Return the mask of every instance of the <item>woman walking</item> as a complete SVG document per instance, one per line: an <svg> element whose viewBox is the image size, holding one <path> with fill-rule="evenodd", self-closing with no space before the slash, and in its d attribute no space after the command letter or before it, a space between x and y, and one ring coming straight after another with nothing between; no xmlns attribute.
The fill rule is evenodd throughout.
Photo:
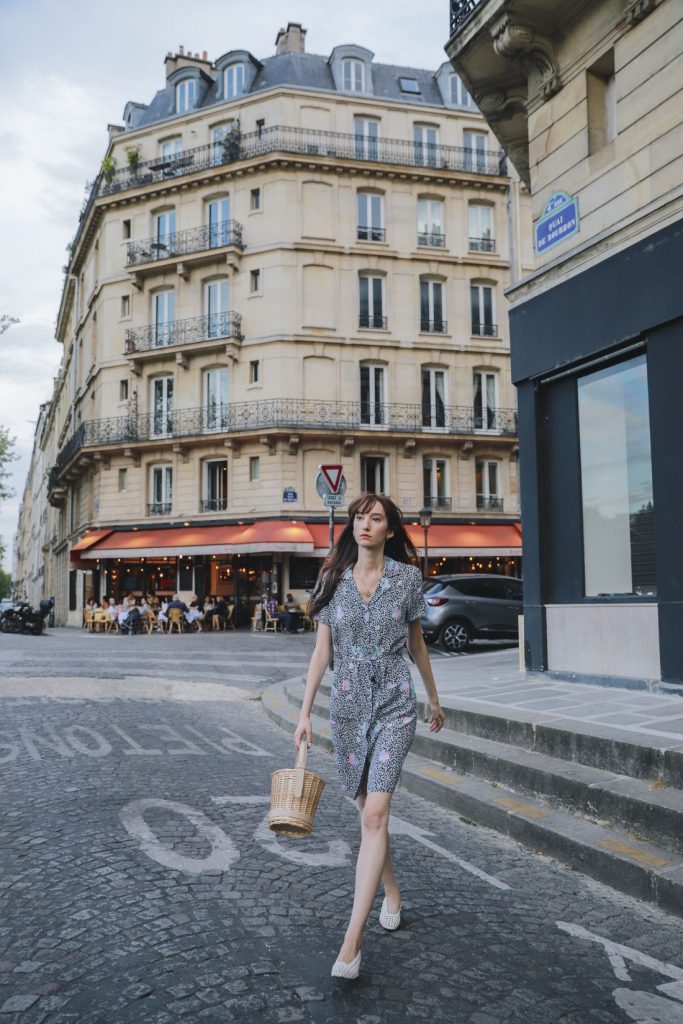
<svg viewBox="0 0 683 1024"><path fill-rule="evenodd" d="M316 644L308 670L305 694L295 737L296 750L305 735L309 747L312 741L311 711L317 691L334 650L335 680L330 697L330 720L337 768L342 788L357 800L361 814L361 843L356 868L355 891L351 917L331 976L350 979L358 977L364 928L381 878L385 895L379 922L388 931L400 925L401 899L391 860L388 829L391 798L416 730L416 700L408 665L403 656L406 646L414 660L428 694L430 706L429 730L440 731L444 721L419 620L424 608L421 571L412 562L417 560L416 550L408 537L399 508L386 496L364 492L349 505L349 521L323 567L309 604L308 613L319 621Z"/></svg>

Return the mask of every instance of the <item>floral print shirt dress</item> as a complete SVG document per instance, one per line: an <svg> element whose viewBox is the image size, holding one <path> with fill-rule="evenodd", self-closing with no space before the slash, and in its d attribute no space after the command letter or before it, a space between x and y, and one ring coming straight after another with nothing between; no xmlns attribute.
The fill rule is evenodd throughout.
<svg viewBox="0 0 683 1024"><path fill-rule="evenodd" d="M385 557L383 575L367 605L360 596L350 566L341 576L331 601L314 617L331 628L334 655L335 679L331 692L329 711L337 768L343 789L355 797L361 792L393 792L416 731L416 699L408 664L404 657L408 633L408 623L420 618L425 610L421 571L416 567Z"/></svg>

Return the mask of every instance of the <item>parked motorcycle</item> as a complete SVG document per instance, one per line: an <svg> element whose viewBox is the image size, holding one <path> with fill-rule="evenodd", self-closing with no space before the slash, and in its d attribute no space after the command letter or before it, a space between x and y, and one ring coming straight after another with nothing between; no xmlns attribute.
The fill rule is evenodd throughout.
<svg viewBox="0 0 683 1024"><path fill-rule="evenodd" d="M40 601L39 609L33 609L30 605L23 603L0 614L0 632L12 634L21 634L39 636L45 631L45 621L50 614L54 605L54 599Z"/></svg>

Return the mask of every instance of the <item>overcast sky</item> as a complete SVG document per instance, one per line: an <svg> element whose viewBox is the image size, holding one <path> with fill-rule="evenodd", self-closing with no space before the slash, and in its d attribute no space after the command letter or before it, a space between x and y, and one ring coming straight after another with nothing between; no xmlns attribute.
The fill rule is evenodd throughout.
<svg viewBox="0 0 683 1024"><path fill-rule="evenodd" d="M60 298L65 247L74 234L87 180L95 177L106 147L106 124L120 123L126 100L148 102L164 82L164 56L181 45L214 59L230 49L246 48L259 58L273 54L276 30L290 20L301 22L307 30L307 51L327 55L335 45L353 42L369 47L378 61L435 69L445 60L449 6L447 0L423 0L417 5L398 4L393 0L347 0L343 4L326 0L260 0L253 4L227 0L118 0L114 5L83 0L0 0L0 37L3 41L0 86L3 102L0 106L0 221L3 243L0 247L0 312L19 316L21 323L0 336L0 420L17 438L18 460L13 467L16 497L0 509L0 534L6 545L5 567L10 569L13 536L28 466L39 405L50 397L52 381L61 360L61 347L54 339L54 326Z"/></svg>

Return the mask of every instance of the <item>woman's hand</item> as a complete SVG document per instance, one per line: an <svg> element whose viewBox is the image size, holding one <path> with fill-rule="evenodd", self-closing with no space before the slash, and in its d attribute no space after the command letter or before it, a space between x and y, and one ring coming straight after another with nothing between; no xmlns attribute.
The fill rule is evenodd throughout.
<svg viewBox="0 0 683 1024"><path fill-rule="evenodd" d="M438 700L430 702L429 730L432 732L437 732L441 730L444 724L445 716Z"/></svg>
<svg viewBox="0 0 683 1024"><path fill-rule="evenodd" d="M295 747L298 753L300 742L305 734L307 742L307 747L310 748L312 744L312 726L310 716L306 715L301 715L294 735L294 739Z"/></svg>

